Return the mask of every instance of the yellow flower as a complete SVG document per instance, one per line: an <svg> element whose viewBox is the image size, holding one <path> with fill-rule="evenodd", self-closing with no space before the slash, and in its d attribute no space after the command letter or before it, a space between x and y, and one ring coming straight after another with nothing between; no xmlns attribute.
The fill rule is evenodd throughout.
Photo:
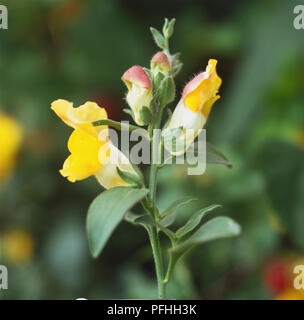
<svg viewBox="0 0 304 320"><path fill-rule="evenodd" d="M30 260L33 254L34 248L34 241L31 235L27 233L22 230L14 230L4 234L2 241L4 258L5 258L11 263L17 264L26 262Z"/></svg>
<svg viewBox="0 0 304 320"><path fill-rule="evenodd" d="M15 162L16 154L20 146L22 133L22 129L17 122L8 116L1 112L0 113L0 180L6 178L11 172L15 166Z"/></svg>
<svg viewBox="0 0 304 320"><path fill-rule="evenodd" d="M199 132L199 130L203 128L207 120L214 102L221 97L217 94L222 81L220 77L217 75L216 68L217 61L214 59L210 59L206 70L193 78L185 87L182 94L182 97L173 113L172 117L168 125L166 130L170 130L182 127L183 133L177 138L186 143L185 149L182 152L189 147Z"/></svg>
<svg viewBox="0 0 304 320"><path fill-rule="evenodd" d="M128 184L117 173L117 167L122 171L136 173L129 161L110 141L108 135L108 130L107 126L93 126L91 122L103 119L107 119L107 114L105 109L99 107L96 103L88 102L78 108L74 108L72 103L65 100L57 100L52 103L51 108L63 121L74 129L68 141L68 148L71 154L65 161L60 172L63 177L67 177L69 181L73 182L87 178L94 174L100 184L107 189L117 186L127 186Z"/></svg>

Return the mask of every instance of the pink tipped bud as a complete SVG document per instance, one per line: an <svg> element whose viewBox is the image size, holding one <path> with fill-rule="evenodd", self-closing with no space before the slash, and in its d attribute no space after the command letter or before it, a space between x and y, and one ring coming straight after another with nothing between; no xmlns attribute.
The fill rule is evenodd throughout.
<svg viewBox="0 0 304 320"><path fill-rule="evenodd" d="M160 51L159 51L152 57L151 62L151 69L152 69L158 66L160 70L164 71L164 72L168 73L170 69L170 63L166 54Z"/></svg>
<svg viewBox="0 0 304 320"><path fill-rule="evenodd" d="M136 65L134 66L133 66L125 72L121 78L129 89L131 89L133 83L140 87L150 90L151 88L151 82L148 76L142 67Z"/></svg>

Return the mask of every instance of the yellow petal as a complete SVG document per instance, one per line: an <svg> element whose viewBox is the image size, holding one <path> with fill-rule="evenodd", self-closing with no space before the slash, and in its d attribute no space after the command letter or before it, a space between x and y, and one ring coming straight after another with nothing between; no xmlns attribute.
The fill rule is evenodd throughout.
<svg viewBox="0 0 304 320"><path fill-rule="evenodd" d="M65 100L60 99L52 102L51 108L66 124L75 129L80 128L95 136L95 133L99 134L99 132L107 128L107 126L102 126L94 127L90 122L103 119L107 119L107 113L105 109L100 107L94 102L87 102L79 107L74 108L72 103Z"/></svg>
<svg viewBox="0 0 304 320"><path fill-rule="evenodd" d="M216 95L220 86L222 81L220 77L216 74L216 67L217 61L214 59L210 59L207 67L205 72L203 72L194 78L185 88L183 93L184 103L191 111L196 112L202 111L206 117L210 112L212 106L217 99L220 97Z"/></svg>
<svg viewBox="0 0 304 320"><path fill-rule="evenodd" d="M103 119L107 119L107 113L105 109L98 106L96 103L92 102L86 102L86 103L82 105L77 108L73 108L68 111L68 115L71 120L76 124L74 125L80 125L84 123L90 123L99 120ZM98 130L96 131L99 132L107 127L105 126L101 126L97 127L94 127Z"/></svg>
<svg viewBox="0 0 304 320"><path fill-rule="evenodd" d="M66 100L60 99L58 99L51 104L51 109L55 112L57 116L61 119L68 125L74 128L75 128L73 122L69 119L68 112L72 107L73 109L73 103L70 102Z"/></svg>
<svg viewBox="0 0 304 320"><path fill-rule="evenodd" d="M95 174L100 168L101 164L98 158L99 154L99 149L103 146L105 142L98 140L97 136L93 136L89 134L85 131L80 129L75 129L71 135L68 142L68 147L71 154L66 160L60 173L65 177L67 177L69 181L74 182L78 180L82 180L90 176Z"/></svg>

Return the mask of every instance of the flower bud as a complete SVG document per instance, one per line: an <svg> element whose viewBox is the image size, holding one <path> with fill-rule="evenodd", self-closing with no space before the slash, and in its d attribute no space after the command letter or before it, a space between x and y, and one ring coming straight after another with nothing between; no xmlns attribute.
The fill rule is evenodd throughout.
<svg viewBox="0 0 304 320"><path fill-rule="evenodd" d="M128 92L126 98L127 101L134 114L135 122L142 127L146 123L141 119L141 115L140 111L144 106L150 109L150 104L153 98L151 81L147 74L142 67L138 66L133 66L125 72L121 78L128 88Z"/></svg>
<svg viewBox="0 0 304 320"><path fill-rule="evenodd" d="M162 73L168 74L170 70L170 63L168 58L166 54L161 51L159 51L152 57L150 65L151 65L151 69L154 75L155 74L158 72L164 72Z"/></svg>

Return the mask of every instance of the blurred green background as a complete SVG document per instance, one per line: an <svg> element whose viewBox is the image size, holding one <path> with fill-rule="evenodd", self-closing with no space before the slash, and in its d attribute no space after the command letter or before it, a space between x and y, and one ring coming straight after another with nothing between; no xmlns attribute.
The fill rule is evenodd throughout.
<svg viewBox="0 0 304 320"><path fill-rule="evenodd" d="M223 151L234 165L233 169L209 164L203 176L187 176L184 166L168 166L160 171L158 196L160 208L164 208L177 198L184 196L196 196L201 200L178 211L178 224L198 208L215 203L224 205L216 214L231 216L242 225L243 231L239 238L219 241L199 247L178 264L173 282L168 286L168 296L184 299L273 299L282 295L294 297L290 287L291 265L304 257L304 110L303 102L304 30L295 30L293 26L295 0L283 1L207 0L197 1L50 0L0 1L9 8L9 30L0 30L0 111L13 118L22 128L22 142L14 165L0 182L0 264L7 265L9 272L9 290L0 290L0 299L72 299L83 297L90 299L115 298L154 298L157 294L152 256L146 232L123 222L115 232L100 257L96 261L89 255L85 232L86 211L90 203L102 190L93 177L72 185L57 173L68 153L66 143L71 130L60 121L50 109L50 103L59 98L70 100L77 106L88 100L94 100L107 109L110 118L117 120L129 118L120 111L127 106L124 100L125 88L120 78L123 72L135 63L147 67L151 57L157 50L149 31L150 25L160 29L165 17L177 19L175 32L171 42L172 52L180 52L184 67L176 79L178 94L192 76L204 69L210 57L219 60L217 70L223 81L220 93L222 98L215 104L207 125L207 140ZM6 147L2 134L0 157Z"/></svg>

